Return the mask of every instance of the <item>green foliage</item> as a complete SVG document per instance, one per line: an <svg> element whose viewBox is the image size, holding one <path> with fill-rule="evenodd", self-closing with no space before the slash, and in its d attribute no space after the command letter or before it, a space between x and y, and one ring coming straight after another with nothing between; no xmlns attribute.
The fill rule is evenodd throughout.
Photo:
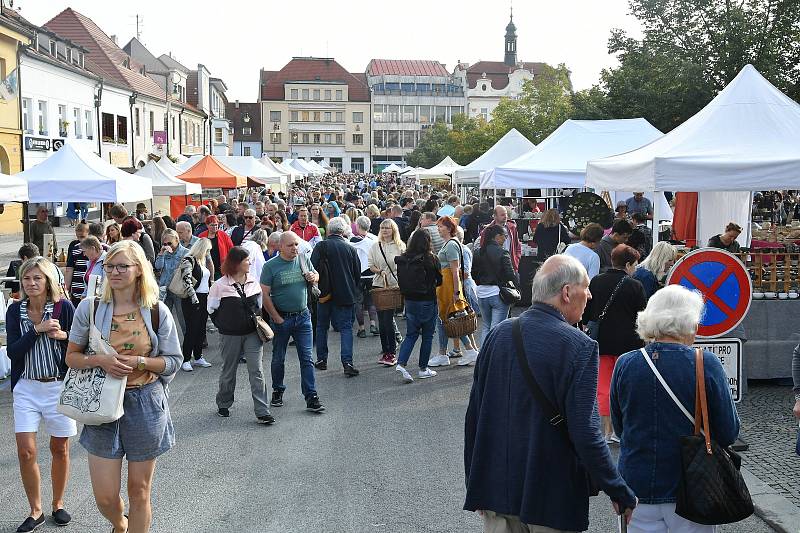
<svg viewBox="0 0 800 533"><path fill-rule="evenodd" d="M449 136L449 131L447 127L444 123L439 122L426 130L422 134L417 147L406 156L406 161L410 166L429 168L437 164L449 154L452 145Z"/></svg>

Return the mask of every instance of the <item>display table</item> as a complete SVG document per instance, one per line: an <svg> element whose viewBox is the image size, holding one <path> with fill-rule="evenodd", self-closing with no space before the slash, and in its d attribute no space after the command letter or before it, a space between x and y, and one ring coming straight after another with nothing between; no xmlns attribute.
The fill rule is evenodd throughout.
<svg viewBox="0 0 800 533"><path fill-rule="evenodd" d="M747 315L742 323L747 340L743 349L743 356L745 368L744 375L749 379L792 378L791 363L793 350L800 340L800 330L796 318L800 312L800 300L753 300Z"/></svg>

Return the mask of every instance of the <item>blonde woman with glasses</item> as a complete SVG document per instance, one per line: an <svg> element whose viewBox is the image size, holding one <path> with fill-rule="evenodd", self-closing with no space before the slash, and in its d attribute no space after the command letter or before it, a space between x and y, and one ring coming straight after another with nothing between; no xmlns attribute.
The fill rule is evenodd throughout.
<svg viewBox="0 0 800 533"><path fill-rule="evenodd" d="M377 242L373 244L368 253L368 268L375 274L372 280L372 288L398 288L397 269L394 259L405 251L405 245L400 236L397 224L392 219L385 219L381 223ZM382 355L377 363L392 367L397 361L397 346L396 329L394 319L394 309L377 310L379 332L382 350Z"/></svg>
<svg viewBox="0 0 800 533"><path fill-rule="evenodd" d="M174 432L165 390L182 362L176 326L166 305L159 301L159 290L152 268L141 247L134 242L126 240L116 244L108 251L103 267L106 275L93 319L89 315L91 300L86 299L77 307L67 350L67 364L72 368L100 367L108 374L117 378L127 377L123 416L116 422L84 427L79 441L89 454L89 469L95 500L100 511L112 524L114 532L144 533L149 531L152 518L150 498L156 458L174 446ZM90 319L117 352L117 356L85 355L89 335ZM124 514L124 503L120 495L122 460L125 456L128 461L127 491L129 498L129 519Z"/></svg>
<svg viewBox="0 0 800 533"><path fill-rule="evenodd" d="M11 362L11 380L15 433L20 472L31 513L16 530L23 533L35 530L45 521L41 498L40 485L41 478L37 458L36 436L41 422L50 436L52 499L52 518L57 525L66 525L72 518L64 508L64 495L69 475L69 438L77 433L76 422L57 412L61 386L67 370L65 356L67 349L67 333L72 327L74 308L64 296L55 265L40 255L22 263L19 270L21 300L13 302L6 312L7 349Z"/></svg>

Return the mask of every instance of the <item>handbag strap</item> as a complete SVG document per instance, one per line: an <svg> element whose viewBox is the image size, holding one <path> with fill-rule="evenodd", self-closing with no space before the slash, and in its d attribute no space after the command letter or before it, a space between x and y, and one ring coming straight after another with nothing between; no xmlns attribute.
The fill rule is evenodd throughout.
<svg viewBox="0 0 800 533"><path fill-rule="evenodd" d="M543 409L550 424L554 427L562 429L569 439L564 417L560 414L555 406L550 402L536 381L528 364L525 354L520 321L518 317L512 320L512 335L515 347L516 358L529 389L533 396L539 403Z"/></svg>
<svg viewBox="0 0 800 533"><path fill-rule="evenodd" d="M255 314L250 307L247 302L247 298L242 285L241 287L238 283L234 282L233 285L235 289L239 295L244 306L247 312L252 318L256 318Z"/></svg>
<svg viewBox="0 0 800 533"><path fill-rule="evenodd" d="M701 431L700 426L702 421L703 430L707 454L712 454L710 427L708 412L706 391L705 387L703 353L699 348L695 348L696 376L696 395L695 418L695 435L699 435Z"/></svg>
<svg viewBox="0 0 800 533"><path fill-rule="evenodd" d="M626 279L628 275L624 275L620 280L613 291L609 299L598 317L598 324L602 321L605 315L613 301L616 295Z"/></svg>
<svg viewBox="0 0 800 533"><path fill-rule="evenodd" d="M378 242L380 251L389 270L392 275L399 284L399 280L397 278L397 277L393 271L383 250L381 241L379 240Z"/></svg>
<svg viewBox="0 0 800 533"><path fill-rule="evenodd" d="M461 281L466 279L464 267L463 252L460 242L456 238L452 238L444 245L447 246L451 242L455 242L458 248L459 254L459 263L460 277Z"/></svg>

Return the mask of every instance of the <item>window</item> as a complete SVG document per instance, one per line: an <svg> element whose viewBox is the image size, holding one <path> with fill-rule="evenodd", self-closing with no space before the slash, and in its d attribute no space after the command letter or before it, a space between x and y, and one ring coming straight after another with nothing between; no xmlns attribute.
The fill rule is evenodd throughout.
<svg viewBox="0 0 800 533"><path fill-rule="evenodd" d="M364 158L362 157L360 158L352 158L351 161L351 171L354 172L359 172L363 173L364 171Z"/></svg>
<svg viewBox="0 0 800 533"><path fill-rule="evenodd" d="M336 133L338 134L335 134L335 144L340 145L344 144L344 134L340 133Z"/></svg>
<svg viewBox="0 0 800 533"><path fill-rule="evenodd" d="M299 99L298 98L298 89L291 89L290 92L290 99L295 100Z"/></svg>
<svg viewBox="0 0 800 533"><path fill-rule="evenodd" d="M316 144L320 144L321 142L321 134L317 133L313 134L313 143Z"/></svg>
<svg viewBox="0 0 800 533"><path fill-rule="evenodd" d="M484 120L488 120L488 108L481 108L480 114L481 116Z"/></svg>
<svg viewBox="0 0 800 533"><path fill-rule="evenodd" d="M425 105L421 105L419 108L419 122L423 124L428 124L432 122L431 111L431 106Z"/></svg>
<svg viewBox="0 0 800 533"><path fill-rule="evenodd" d="M187 122L185 119L181 121L181 140L182 144L188 144L187 133Z"/></svg>
<svg viewBox="0 0 800 533"><path fill-rule="evenodd" d="M399 122L399 112L400 106L396 105L388 105L388 122Z"/></svg>
<svg viewBox="0 0 800 533"><path fill-rule="evenodd" d="M343 90L336 90L336 100L338 101L342 101L343 99Z"/></svg>
<svg viewBox="0 0 800 533"><path fill-rule="evenodd" d="M325 134L324 135L324 144L331 144L332 139L332 135L328 133L327 133Z"/></svg>
<svg viewBox="0 0 800 533"><path fill-rule="evenodd" d="M355 145L363 145L363 134L353 134L352 140L353 139L352 143Z"/></svg>
<svg viewBox="0 0 800 533"><path fill-rule="evenodd" d="M389 148L400 148L399 139L399 132L395 130L390 130L386 133L388 133L386 146Z"/></svg>
<svg viewBox="0 0 800 533"><path fill-rule="evenodd" d="M140 112L139 108L135 108L134 113L134 124L135 136L137 137L141 136L140 119Z"/></svg>
<svg viewBox="0 0 800 533"><path fill-rule="evenodd" d="M273 122L281 122L281 111L270 111L270 121Z"/></svg>
<svg viewBox="0 0 800 533"><path fill-rule="evenodd" d="M332 117L332 113L328 111L326 111L323 116L324 118L323 120L326 122L331 122Z"/></svg>
<svg viewBox="0 0 800 533"><path fill-rule="evenodd" d="M414 91L414 84L412 83L402 83L401 86L401 91L404 93L413 93Z"/></svg>
<svg viewBox="0 0 800 533"><path fill-rule="evenodd" d="M154 123L155 121L154 116L154 112L150 110L149 115L149 136L152 140L154 133Z"/></svg>
<svg viewBox="0 0 800 533"><path fill-rule="evenodd" d="M93 113L90 109L84 112L85 126L84 130L86 133L86 138L92 141L93 137L93 133L94 129L93 124Z"/></svg>
<svg viewBox="0 0 800 533"><path fill-rule="evenodd" d="M304 100L308 100L309 98L309 89L302 89L302 99Z"/></svg>
<svg viewBox="0 0 800 533"><path fill-rule="evenodd" d="M59 125L59 134L62 138L67 136L67 109L66 105L58 105Z"/></svg>
<svg viewBox="0 0 800 533"><path fill-rule="evenodd" d="M176 138L175 116L171 117L170 130L172 139L175 140Z"/></svg>
<svg viewBox="0 0 800 533"><path fill-rule="evenodd" d="M291 132L291 136L290 141L292 143L298 143L298 133L296 132Z"/></svg>
<svg viewBox="0 0 800 533"><path fill-rule="evenodd" d="M384 133L386 133L382 130L376 130L378 131L374 131L374 137L373 135L374 143L374 147L377 148L382 148L385 146L384 137Z"/></svg>
<svg viewBox="0 0 800 533"><path fill-rule="evenodd" d="M363 123L363 112L353 112L352 115L352 119L353 123Z"/></svg>
<svg viewBox="0 0 800 533"><path fill-rule="evenodd" d="M342 171L342 158L330 158L329 163L330 166L340 172Z"/></svg>
<svg viewBox="0 0 800 533"><path fill-rule="evenodd" d="M290 111L290 121L295 122L297 122L299 118L299 114L298 111Z"/></svg>
<svg viewBox="0 0 800 533"><path fill-rule="evenodd" d="M102 115L102 138L103 142L115 142L115 125L114 114L104 113Z"/></svg>
<svg viewBox="0 0 800 533"><path fill-rule="evenodd" d="M335 114L335 121L338 123L344 122L344 112L340 111L337 111Z"/></svg>
<svg viewBox="0 0 800 533"><path fill-rule="evenodd" d="M313 99L316 100L320 100L320 89L313 89Z"/></svg>
<svg viewBox="0 0 800 533"><path fill-rule="evenodd" d="M37 123L39 135L48 135L48 105L46 101L41 101L41 99L38 103L38 119Z"/></svg>
<svg viewBox="0 0 800 533"><path fill-rule="evenodd" d="M320 122L321 118L321 112L319 111L314 111L313 114L313 121L316 122Z"/></svg>
<svg viewBox="0 0 800 533"><path fill-rule="evenodd" d="M447 107L445 106L435 106L435 122L445 122L446 120L446 115Z"/></svg>
<svg viewBox="0 0 800 533"><path fill-rule="evenodd" d="M385 114L384 109L386 106L379 104L375 104L373 110L373 122L380 123L385 122Z"/></svg>
<svg viewBox="0 0 800 533"><path fill-rule="evenodd" d="M403 148L415 148L416 144L416 132L407 130L403 132Z"/></svg>
<svg viewBox="0 0 800 533"><path fill-rule="evenodd" d="M331 100L332 93L330 89L326 89L324 92L324 99L329 101L330 100Z"/></svg>
<svg viewBox="0 0 800 533"><path fill-rule="evenodd" d="M24 133L33 133L32 124L31 110L32 104L31 100L27 98L22 98L23 128Z"/></svg>
<svg viewBox="0 0 800 533"><path fill-rule="evenodd" d="M270 133L270 137L271 141L269 141L273 144L281 144L281 133Z"/></svg>
<svg viewBox="0 0 800 533"><path fill-rule="evenodd" d="M451 106L450 110L451 116L451 121L456 115L463 114L464 110L463 106Z"/></svg>
<svg viewBox="0 0 800 533"><path fill-rule="evenodd" d="M246 146L244 147L243 148L243 155L246 156L251 156L251 147L247 146Z"/></svg>
<svg viewBox="0 0 800 533"><path fill-rule="evenodd" d="M215 143L222 143L223 141L223 133L222 128L215 128L214 131L214 139Z"/></svg>
<svg viewBox="0 0 800 533"><path fill-rule="evenodd" d="M125 116L116 116L117 142L120 144L127 144L128 140L127 117Z"/></svg>
<svg viewBox="0 0 800 533"><path fill-rule="evenodd" d="M243 127L242 130L242 134L244 135L248 135L248 136L252 134L252 128L250 127Z"/></svg>
<svg viewBox="0 0 800 533"><path fill-rule="evenodd" d="M416 107L412 105L406 105L402 107L402 122L411 123L416 122Z"/></svg>
<svg viewBox="0 0 800 533"><path fill-rule="evenodd" d="M303 133L302 136L302 143L305 144L309 144L309 134L307 133Z"/></svg>
<svg viewBox="0 0 800 533"><path fill-rule="evenodd" d="M73 108L73 122L74 134L76 138L82 138L81 110L78 108Z"/></svg>
<svg viewBox="0 0 800 533"><path fill-rule="evenodd" d="M301 120L304 122L308 122L310 118L310 113L307 111L302 111Z"/></svg>

